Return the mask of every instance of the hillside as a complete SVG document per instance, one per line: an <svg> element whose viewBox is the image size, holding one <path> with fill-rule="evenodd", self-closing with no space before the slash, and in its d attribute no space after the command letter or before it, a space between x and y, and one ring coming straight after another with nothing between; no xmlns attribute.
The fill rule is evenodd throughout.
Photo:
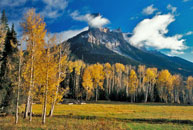
<svg viewBox="0 0 193 130"><path fill-rule="evenodd" d="M70 49L73 55L77 58L82 59L87 63L94 63L98 62L100 63L104 63L108 62L112 64L118 62L123 64L127 64L136 65L143 64L149 67L156 67L159 69L167 69L171 71L169 72L175 73L179 73L185 76L193 75L193 63L190 62L178 57L171 57L156 51L152 51L142 50L135 47L129 44L124 38L124 34L118 29L119 30L114 30L112 31L107 28L89 28L89 30L85 31L70 39L68 41L70 44Z"/></svg>

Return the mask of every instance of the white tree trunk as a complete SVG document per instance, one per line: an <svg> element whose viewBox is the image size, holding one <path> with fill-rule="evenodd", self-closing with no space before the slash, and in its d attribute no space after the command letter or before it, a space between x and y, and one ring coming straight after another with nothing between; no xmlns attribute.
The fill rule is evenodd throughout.
<svg viewBox="0 0 193 130"><path fill-rule="evenodd" d="M21 56L19 52L20 57L19 55L19 65L18 76L18 80L17 93L16 107L15 118L15 124L19 123L18 122L18 120L19 116L18 118L19 109L18 111L19 107L18 109L19 105L19 100L20 92L19 94L20 89L21 79ZM21 51L22 51L22 50L21 49Z"/></svg>
<svg viewBox="0 0 193 130"><path fill-rule="evenodd" d="M52 117L53 115L54 110L57 98L60 85L61 69L61 62L60 64L61 60L61 46L59 46L59 58L58 71L58 83L55 96L53 101L52 104L49 114L49 117Z"/></svg>

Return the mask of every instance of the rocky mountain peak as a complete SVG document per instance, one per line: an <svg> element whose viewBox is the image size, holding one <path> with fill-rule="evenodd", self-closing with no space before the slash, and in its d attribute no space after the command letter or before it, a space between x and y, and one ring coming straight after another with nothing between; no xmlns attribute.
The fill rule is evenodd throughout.
<svg viewBox="0 0 193 130"><path fill-rule="evenodd" d="M161 53L157 53L142 49L139 49L129 44L128 41L125 37L129 37L133 35L130 33L123 33L122 34L121 29L111 30L107 28L96 28L90 27L89 30L85 31L70 39L67 41L71 44L70 45L71 52L75 55L80 58L84 57L85 61L89 63L94 63L99 62L103 63L107 62L111 63L115 63L119 62L119 63L135 65L144 64L147 66L153 67L157 67L159 69L167 69L174 73L180 73L183 75L192 75L193 73L193 63L184 60L179 58L169 57ZM183 68L181 69L179 71L179 68Z"/></svg>

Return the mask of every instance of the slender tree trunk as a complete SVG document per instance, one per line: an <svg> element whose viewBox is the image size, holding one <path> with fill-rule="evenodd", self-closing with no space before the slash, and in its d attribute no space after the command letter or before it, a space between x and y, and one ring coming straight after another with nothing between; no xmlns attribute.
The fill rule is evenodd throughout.
<svg viewBox="0 0 193 130"><path fill-rule="evenodd" d="M180 104L179 95L179 94L178 90L175 90L175 95L174 96L175 100L174 98L175 102L176 103Z"/></svg>
<svg viewBox="0 0 193 130"><path fill-rule="evenodd" d="M135 96L136 98L136 93L134 91L134 97L133 95L134 101L135 102L136 101Z"/></svg>
<svg viewBox="0 0 193 130"><path fill-rule="evenodd" d="M30 116L29 120L31 123L32 119L32 113L33 115L32 111L33 99L33 97L31 93L30 96L31 94L30 99ZM32 79L31 83L32 82L31 88L30 86L31 90L34 88L34 83L33 79L34 75L34 69L33 67ZM30 92L31 92L31 91L30 90Z"/></svg>
<svg viewBox="0 0 193 130"><path fill-rule="evenodd" d="M109 95L110 89L108 85L108 80L109 80L107 76L106 83L107 91L107 95Z"/></svg>
<svg viewBox="0 0 193 130"><path fill-rule="evenodd" d="M28 116L29 110L31 106L29 105L31 105L30 101L32 97L31 98L31 94L32 84L31 86L32 82L31 84L32 81L30 79L30 87L28 93L28 95L25 107L24 118L27 118ZM31 77L32 79L32 75L31 73ZM31 72L33 70L32 68Z"/></svg>
<svg viewBox="0 0 193 130"><path fill-rule="evenodd" d="M32 120L32 114L33 116L32 111L33 98L31 96L30 98L30 107L29 105L30 109L30 113L29 118L30 123Z"/></svg>
<svg viewBox="0 0 193 130"><path fill-rule="evenodd" d="M109 99L110 88L109 87L109 81L108 83L109 79L107 77L106 82L106 88L105 93L106 99Z"/></svg>
<svg viewBox="0 0 193 130"><path fill-rule="evenodd" d="M98 93L98 88L96 88L95 91L95 100L97 103Z"/></svg>
<svg viewBox="0 0 193 130"><path fill-rule="evenodd" d="M28 95L25 106L24 119L28 117L29 110L30 102L30 96L28 92Z"/></svg>
<svg viewBox="0 0 193 130"><path fill-rule="evenodd" d="M76 73L74 68L74 80L73 87L74 93L73 96L75 100L77 95L76 94L77 89L76 91L77 87L76 89Z"/></svg>
<svg viewBox="0 0 193 130"><path fill-rule="evenodd" d="M50 53L48 49L47 56L48 60L47 61L46 77L46 84L44 92L44 102L43 111L42 120L42 124L45 124L46 120L46 116L47 102L47 96L49 81L49 77L48 76L49 74L48 73L49 65L48 65L50 61Z"/></svg>
<svg viewBox="0 0 193 130"><path fill-rule="evenodd" d="M54 95L54 99L52 103L51 109L49 113L49 117L52 117L53 115L54 110L57 98L60 85L61 71L61 62L60 64L61 60L61 46L59 46L59 59L58 63L59 61L58 68L58 83L55 96Z"/></svg>
<svg viewBox="0 0 193 130"><path fill-rule="evenodd" d="M128 97L128 83L126 86L126 100Z"/></svg>
<svg viewBox="0 0 193 130"><path fill-rule="evenodd" d="M33 76L34 72L34 54L33 56L34 50L34 43L32 40L32 44L31 57L31 64L30 79L30 84L28 94L28 98L27 99L25 111L24 116L24 118L27 118L28 117L29 109L30 106L30 109L31 112L32 106L31 107L32 103L31 102L31 106L30 103L30 97L32 101L32 97L31 93L33 86L33 78L34 74ZM31 116L31 113L30 114Z"/></svg>
<svg viewBox="0 0 193 130"><path fill-rule="evenodd" d="M78 100L79 96L79 80L80 76L78 74L76 77L76 100Z"/></svg>
<svg viewBox="0 0 193 130"><path fill-rule="evenodd" d="M114 91L115 81L115 73L113 68L113 77L112 81L111 92Z"/></svg>
<svg viewBox="0 0 193 130"><path fill-rule="evenodd" d="M20 93L19 93L20 92L21 77L20 76L21 76L21 54L19 58L19 70L18 70L18 74L20 74L18 75L18 86L17 86L17 100L16 100L15 124L17 124L18 123L18 118L20 118L18 117L19 110L18 109L20 109L18 108L19 107L19 96L20 96ZM22 51L22 50L21 50ZM20 53L19 54L20 54Z"/></svg>
<svg viewBox="0 0 193 130"><path fill-rule="evenodd" d="M44 102L43 112L42 119L42 124L45 124L46 120L46 114L47 102L47 98L48 84L48 74L47 72L47 77L45 89Z"/></svg>
<svg viewBox="0 0 193 130"><path fill-rule="evenodd" d="M192 93L192 89L189 90L188 99L190 104L193 104Z"/></svg>
<svg viewBox="0 0 193 130"><path fill-rule="evenodd" d="M30 116L29 120L31 123L32 119L32 115L33 115L32 109L33 101L33 96L31 92L30 96L31 94L30 99ZM32 72L32 76L31 87L30 87L32 92L33 88L34 88L34 65L32 69L33 71Z"/></svg>
<svg viewBox="0 0 193 130"><path fill-rule="evenodd" d="M86 101L88 101L88 92L86 90Z"/></svg>
<svg viewBox="0 0 193 130"><path fill-rule="evenodd" d="M148 87L146 86L145 98L144 102L146 103L148 98L148 89L149 85Z"/></svg>

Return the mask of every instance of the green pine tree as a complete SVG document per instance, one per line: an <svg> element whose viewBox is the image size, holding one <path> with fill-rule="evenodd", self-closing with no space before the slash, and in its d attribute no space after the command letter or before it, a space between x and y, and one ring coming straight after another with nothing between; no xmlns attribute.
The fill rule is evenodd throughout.
<svg viewBox="0 0 193 130"><path fill-rule="evenodd" d="M17 41L16 33L14 29L14 25L13 23L11 30L8 28L7 34L5 40L5 46L4 50L3 55L0 74L0 88L2 92L1 97L1 107L4 107L4 112L9 113L10 113L14 112L15 104L15 98L14 87L16 86L17 80L17 75L18 61L17 50L18 52L17 46L18 42Z"/></svg>
<svg viewBox="0 0 193 130"><path fill-rule="evenodd" d="M8 30L9 26L8 25L8 19L5 13L5 9L4 11L3 9L1 19L1 24L3 24L5 28L5 30Z"/></svg>

